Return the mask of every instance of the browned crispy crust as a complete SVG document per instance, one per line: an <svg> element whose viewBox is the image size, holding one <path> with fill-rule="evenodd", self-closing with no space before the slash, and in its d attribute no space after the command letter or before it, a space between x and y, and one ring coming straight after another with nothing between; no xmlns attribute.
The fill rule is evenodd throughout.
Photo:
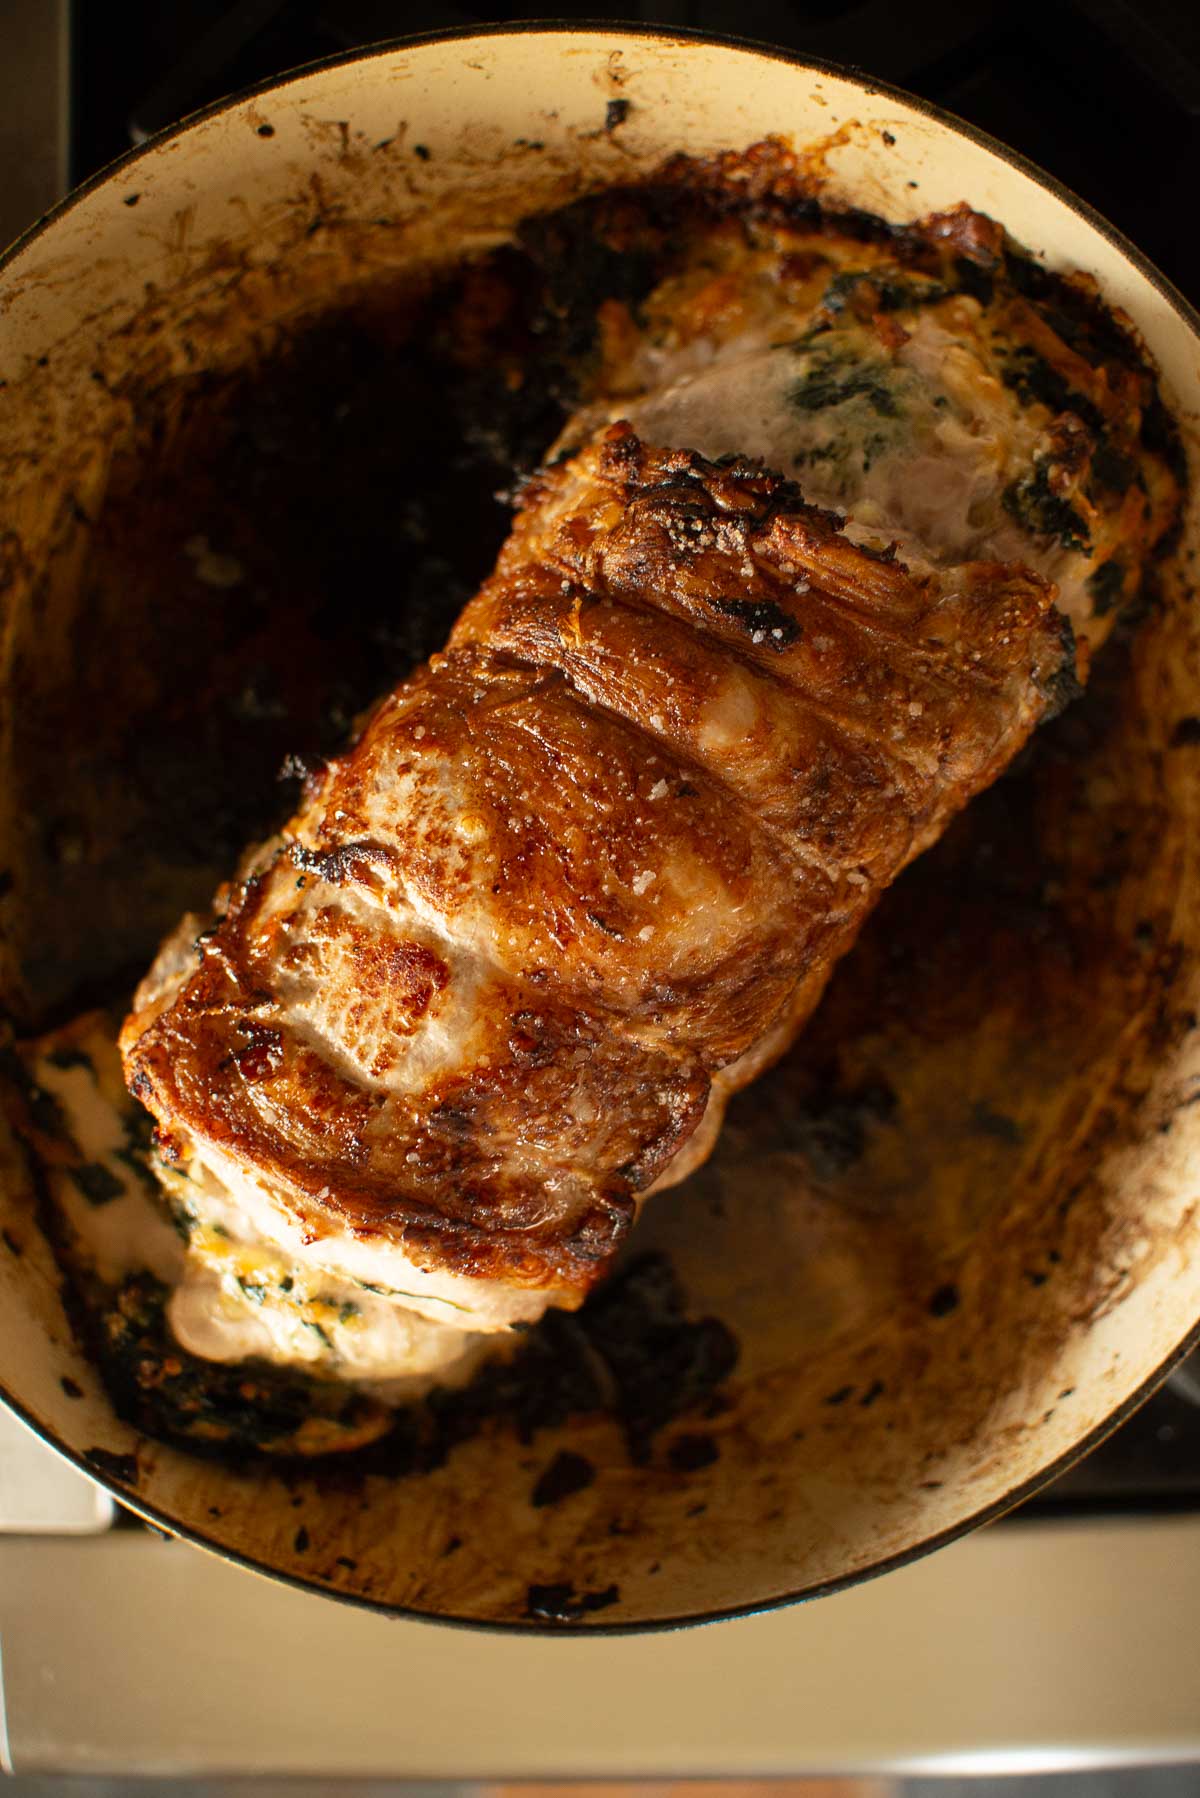
<svg viewBox="0 0 1200 1798"><path fill-rule="evenodd" d="M1073 678L1073 644L1047 584L1023 568L977 563L918 581L885 550L855 546L832 515L807 507L796 487L756 465L653 450L619 424L531 485L494 574L464 612L447 648L375 708L355 745L318 775L269 864L239 887L184 976L146 982L121 1037L130 1087L158 1118L168 1153L211 1142L274 1189L316 1234L345 1229L398 1242L415 1265L547 1290L571 1303L602 1273L633 1219L636 1195L662 1175L699 1124L720 1071L786 1035L886 884L1013 755Z"/></svg>

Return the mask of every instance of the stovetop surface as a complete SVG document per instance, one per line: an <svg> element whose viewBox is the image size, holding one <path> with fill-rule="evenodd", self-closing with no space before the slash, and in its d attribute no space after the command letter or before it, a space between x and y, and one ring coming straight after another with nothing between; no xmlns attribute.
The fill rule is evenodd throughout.
<svg viewBox="0 0 1200 1798"><path fill-rule="evenodd" d="M981 127L1042 165L1127 233L1190 298L1200 304L1200 241L1182 204L1187 171L1200 165L1200 7L1153 0L911 0L901 7L888 0L669 0L614 10L609 19L757 38L805 56L848 64L935 102ZM595 2L533 8L402 6L391 0L244 0L215 10L210 1L74 0L71 16L70 175L76 183L149 133L228 93L305 63L407 33L557 17L593 20L601 9ZM1182 1373L1076 1468L1021 1513L1200 1509L1200 1372Z"/></svg>
<svg viewBox="0 0 1200 1798"><path fill-rule="evenodd" d="M950 109L1037 161L1128 233L1193 300L1200 301L1200 237L1189 228L1183 204L1186 176L1200 154L1200 8L1176 0L1041 0L842 0L669 0L607 9L595 1L549 0L540 7L401 5L395 0L244 0L216 11L209 0L76 1L73 18L72 179L77 181L148 133L229 92L303 63L404 33L559 17L633 22L738 35L864 70Z"/></svg>

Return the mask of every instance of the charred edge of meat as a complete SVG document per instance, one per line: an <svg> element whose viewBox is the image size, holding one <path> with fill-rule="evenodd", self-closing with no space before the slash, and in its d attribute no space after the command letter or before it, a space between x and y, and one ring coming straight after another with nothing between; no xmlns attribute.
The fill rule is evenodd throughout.
<svg viewBox="0 0 1200 1798"><path fill-rule="evenodd" d="M599 468L600 477L620 484L628 500L657 499L677 510L691 505L699 517L716 517L732 529L762 526L779 513L802 517L822 538L841 536L844 520L839 513L808 503L799 484L757 460L734 454L711 460L691 449L660 450L645 444L626 420L609 425L602 444ZM721 505L721 494L735 489L740 502L736 509Z"/></svg>
<svg viewBox="0 0 1200 1798"><path fill-rule="evenodd" d="M395 868L396 852L388 846L368 841L341 844L332 851L314 851L297 844L290 845L287 852L298 871L309 874L332 885L342 885L360 879L363 867Z"/></svg>
<svg viewBox="0 0 1200 1798"><path fill-rule="evenodd" d="M1062 650L1062 661L1054 673L1038 682L1038 689L1048 702L1043 724L1057 717L1067 706L1081 697L1084 689L1078 675L1076 640L1071 620L1066 615L1056 611L1054 615L1059 631Z"/></svg>
<svg viewBox="0 0 1200 1798"><path fill-rule="evenodd" d="M712 602L719 612L736 623L754 640L761 640L773 651L780 653L798 640L801 634L801 626L777 604L769 600L751 601L734 598L716 597Z"/></svg>
<svg viewBox="0 0 1200 1798"><path fill-rule="evenodd" d="M276 778L281 782L296 781L300 783L301 797L307 802L315 798L329 770L329 761L326 757L290 751L284 758Z"/></svg>

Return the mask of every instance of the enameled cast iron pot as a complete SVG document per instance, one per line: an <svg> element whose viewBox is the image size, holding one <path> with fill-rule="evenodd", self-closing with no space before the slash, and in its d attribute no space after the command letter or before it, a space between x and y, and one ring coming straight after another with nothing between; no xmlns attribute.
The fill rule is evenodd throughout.
<svg viewBox="0 0 1200 1798"><path fill-rule="evenodd" d="M1187 584L1200 530L1195 498L1161 599L1091 706L960 840L888 899L815 1028L850 1091L887 1079L888 1105L821 1112L803 1049L743 1101L710 1168L647 1212L643 1242L670 1250L695 1308L722 1316L743 1345L724 1411L702 1423L718 1457L683 1472L662 1455L633 1467L610 1419L586 1419L527 1443L485 1432L425 1478L352 1482L223 1467L146 1441L117 1419L67 1324L54 1262L32 1219L28 1183L9 1144L0 1189L0 1387L11 1405L60 1450L104 1476L121 1498L167 1529L265 1572L389 1610L526 1629L530 1585L619 1594L578 1626L591 1631L712 1618L827 1591L910 1559L1006 1509L1069 1464L1133 1408L1195 1340L1200 1303L1200 910L1197 727L1180 724L1200 712L1200 617ZM495 244L527 213L650 171L673 153L741 149L773 132L806 149L825 196L901 221L968 199L1056 270L1087 270L1145 340L1190 455L1200 403L1198 319L1159 274L1105 222L1012 153L927 105L859 78L744 45L627 29L539 28L410 40L299 73L203 113L115 164L34 228L0 264L0 815L4 976L11 1009L32 1023L62 1000L46 973L66 937L82 943L99 889L84 848L54 858L40 846L38 796L53 797L57 765L32 766L23 707L95 705L106 646L87 608L90 521L136 443L138 387L239 365L250 342L293 331L409 263ZM1013 909L978 874L1013 815L1052 873L1039 916ZM598 1477L566 1503L532 1509L531 1484L564 1445L588 1457ZM132 882L119 909L122 953L148 958L167 902ZM1043 927L1087 887L1086 930Z"/></svg>

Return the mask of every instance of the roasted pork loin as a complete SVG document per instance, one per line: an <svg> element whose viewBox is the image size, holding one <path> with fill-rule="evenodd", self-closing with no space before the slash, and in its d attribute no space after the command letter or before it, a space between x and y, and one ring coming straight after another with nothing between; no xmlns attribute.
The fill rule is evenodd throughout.
<svg viewBox="0 0 1200 1798"><path fill-rule="evenodd" d="M494 1332L579 1301L613 1261L647 1189L678 1179L709 1150L727 1097L786 1046L881 892L972 795L992 782L1074 684L1074 641L1047 582L1024 566L982 561L911 574L887 547L850 542L835 515L807 505L797 487L753 462L654 449L617 423L529 485L495 571L461 616L447 647L376 706L347 752L311 775L301 810L218 901L215 921L185 924L139 989L121 1040L128 1085L157 1118L160 1152L180 1173L245 1205L260 1235L303 1239L338 1274L371 1273L370 1290L464 1332Z"/></svg>

